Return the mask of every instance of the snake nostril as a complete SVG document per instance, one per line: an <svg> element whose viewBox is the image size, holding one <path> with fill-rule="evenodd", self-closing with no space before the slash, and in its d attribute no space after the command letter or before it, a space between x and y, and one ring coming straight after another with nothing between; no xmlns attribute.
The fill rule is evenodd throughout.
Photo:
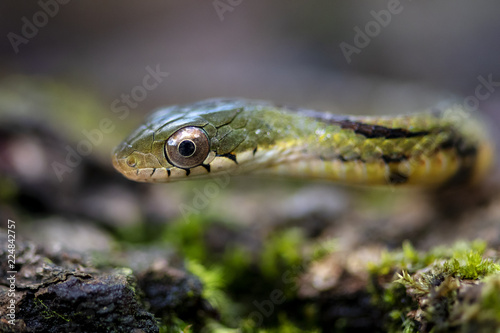
<svg viewBox="0 0 500 333"><path fill-rule="evenodd" d="M130 167L135 167L137 164L136 158L133 156L129 156L126 160L127 165Z"/></svg>

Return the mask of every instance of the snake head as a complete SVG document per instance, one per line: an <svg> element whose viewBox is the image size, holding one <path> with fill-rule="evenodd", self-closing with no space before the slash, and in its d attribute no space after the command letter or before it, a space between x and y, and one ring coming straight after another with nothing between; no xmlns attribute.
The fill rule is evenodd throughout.
<svg viewBox="0 0 500 333"><path fill-rule="evenodd" d="M211 99L192 104L175 106L158 110L149 117L144 124L137 129L126 139L113 150L112 159L114 167L125 176L132 180L146 182L168 182L188 178L201 178L211 175L215 175L238 168L237 153L252 152L254 148L252 137L248 132L246 117L241 116L245 108L249 105L248 101L240 99ZM250 156L244 153L241 157Z"/></svg>

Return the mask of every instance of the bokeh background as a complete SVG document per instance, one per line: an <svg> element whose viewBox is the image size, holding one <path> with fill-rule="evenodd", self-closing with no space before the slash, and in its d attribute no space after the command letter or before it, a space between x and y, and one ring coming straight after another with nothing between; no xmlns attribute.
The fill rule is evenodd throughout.
<svg viewBox="0 0 500 333"><path fill-rule="evenodd" d="M252 295L266 295L273 287L271 281L278 268L287 267L268 260L261 268L258 258L262 253L290 264L301 256L293 251L324 239L336 239L334 266L350 253L363 262L375 258L383 249L399 247L406 240L423 249L467 239L480 238L500 246L500 227L496 224L497 208L483 208L480 219L459 214L470 205L455 198L437 210L435 202L423 193L352 189L322 183L233 179L194 214L185 214L182 207L192 207L208 182L189 182L165 185L134 184L112 170L109 152L155 108L213 97L242 97L269 100L284 104L351 114L405 113L427 108L452 97L463 103L465 96L474 96L479 76L500 82L500 4L496 1L399 1L400 12L348 62L340 49L341 42L354 45L355 29L375 20L372 13L387 9L391 1L215 1L112 1L90 3L73 1L59 4L55 14L16 50L11 43L12 33L22 36L23 24L43 9L37 1L0 2L0 218L19 220L20 235L57 251L64 249L87 252L118 255L120 264L139 270L148 268L148 261L141 264L122 253L134 246L160 248L162 255L149 255L150 264L167 253L207 265L228 265L226 250L238 247L248 260L243 275L228 277L226 292L240 303L235 319L251 312ZM103 118L111 118L116 128L93 147L92 153L60 181L53 172L53 161L64 162L67 145L74 147L85 138L81 131L96 129ZM150 66L170 74L121 120L112 110L112 103L141 83ZM305 273L299 289L299 299L309 301L339 287L341 273L328 271L319 279L314 271ZM480 113L485 115L496 139L500 121L500 86L480 105ZM326 327L344 315L328 312L330 299L323 308L325 314L319 322ZM265 244L277 239L284 239L274 250ZM225 324L237 327L226 311ZM457 224L450 233L450 220ZM293 253L282 259L279 253ZM250 269L251 263L261 269Z"/></svg>
<svg viewBox="0 0 500 333"><path fill-rule="evenodd" d="M275 100L298 104L325 106L346 101L370 100L370 93L381 84L343 88L357 76L397 81L396 85L420 83L427 87L469 95L475 87L478 75L491 74L498 78L498 4L494 1L469 2L465 1L415 2L401 0L400 13L392 16L391 21L359 54L354 54L348 64L338 45L343 42L353 45L356 25L364 30L365 24L374 19L369 12L387 9L389 1L352 2L330 1L315 1L304 3L234 1L237 5L219 15L213 2L185 1L181 3L168 1L151 1L146 4L129 1L108 1L104 4L91 5L68 1L28 43L19 45L19 53L15 53L6 36L9 32L20 34L24 15L30 20L40 8L37 2L2 3L1 44L2 74L27 74L61 78L97 94L105 102L124 92L141 80L146 66L159 64L170 73L169 79L143 102L137 112L145 112L160 105L185 102L216 96L240 96Z"/></svg>

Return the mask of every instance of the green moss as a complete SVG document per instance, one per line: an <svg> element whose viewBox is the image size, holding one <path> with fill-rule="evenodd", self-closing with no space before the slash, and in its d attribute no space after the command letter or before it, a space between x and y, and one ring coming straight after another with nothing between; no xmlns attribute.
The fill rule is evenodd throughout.
<svg viewBox="0 0 500 333"><path fill-rule="evenodd" d="M34 299L35 305L37 307L41 307L42 309L40 312L45 319L58 318L68 322L71 320L65 316L58 313L52 310L48 307L44 303L41 299L37 298Z"/></svg>
<svg viewBox="0 0 500 333"><path fill-rule="evenodd" d="M216 253L207 248L205 236L209 228L213 227L217 224L221 225L225 228L234 229L237 227L233 224L228 224L221 222L214 222L215 220L199 215L192 215L188 224L183 219L170 224L166 227L162 235L162 243L172 245L185 257L188 259L208 267L216 267L220 270L226 284L230 284L234 281L241 278L249 268L252 263L253 259L252 255L249 250L242 245L235 243L228 243L223 253Z"/></svg>
<svg viewBox="0 0 500 333"><path fill-rule="evenodd" d="M467 328L471 331L488 328L487 332L500 329L500 265L493 259L484 257L486 243L481 241L469 242L460 242L448 248L442 247L433 249L425 253L416 251L409 243L405 243L400 251L384 254L381 262L370 266L373 284L370 289L375 305L387 311L385 326L389 332L445 332Z"/></svg>
<svg viewBox="0 0 500 333"><path fill-rule="evenodd" d="M199 215L192 215L188 224L183 220L176 221L168 225L164 230L162 240L165 243L175 246L187 258L201 262L206 262L209 258L209 251L207 251L204 239L204 233L210 225L211 221Z"/></svg>
<svg viewBox="0 0 500 333"><path fill-rule="evenodd" d="M135 223L129 226L125 226L115 229L116 234L116 238L122 242L135 244L140 243L147 243L151 239L148 235L148 226L143 223Z"/></svg>
<svg viewBox="0 0 500 333"><path fill-rule="evenodd" d="M237 235L242 232L237 224L225 223L205 215L191 215L188 223L183 220L168 224L161 234L161 244L175 247L186 259L187 269L201 280L204 286L203 297L221 313L221 321L208 319L203 332L301 332L318 326L318 318L323 315L318 307L307 309L308 301L297 297L297 289L290 279L283 281L283 272L293 272L289 276L300 276L312 262L319 260L335 251L337 243L334 238L310 245L300 228L272 231L263 240L260 248L250 247L246 244L229 240L224 249L214 250L208 247L207 235L214 234L212 228L221 228ZM446 332L459 330L478 331L486 327L500 328L500 266L494 251L486 252L487 244L482 241L458 242L450 246L437 247L427 251L419 251L409 242L404 242L399 250L383 253L379 262L370 264L367 269L371 277L367 290L371 295L374 308L382 312L383 330L389 332ZM276 289L282 291L286 299L284 303L275 306L273 313L257 324L250 315L255 310L254 301L262 302L269 299L270 293ZM190 331L190 326L185 322L175 320L162 328L162 332L173 332ZM350 329L349 323L340 317L331 328L340 331ZM297 322L304 326L299 329Z"/></svg>
<svg viewBox="0 0 500 333"><path fill-rule="evenodd" d="M311 253L312 252L310 260L313 261L318 261L331 254L337 249L338 243L337 239L333 238L331 238L313 244Z"/></svg>
<svg viewBox="0 0 500 333"><path fill-rule="evenodd" d="M159 327L159 333L188 333L192 332L192 328L191 330L192 325L186 323L174 315L172 315L170 319L170 323L168 324L164 324Z"/></svg>
<svg viewBox="0 0 500 333"><path fill-rule="evenodd" d="M12 200L17 194L18 193L18 189L14 180L11 179L6 177L0 176L0 201L3 202L8 202Z"/></svg>
<svg viewBox="0 0 500 333"><path fill-rule="evenodd" d="M389 252L386 251L382 253L380 262L376 264L369 264L368 269L371 274L379 276L387 275L399 270L405 270L413 272L419 269L421 269L427 266L436 260L436 255L433 251L426 253L419 252L407 241L403 242L401 251Z"/></svg>
<svg viewBox="0 0 500 333"><path fill-rule="evenodd" d="M429 293L431 284L429 280L427 274L418 279L416 279L412 276L406 271L402 271L402 273L398 275L398 279L393 282L403 284L407 288L412 288L412 292L415 294L421 294L421 295Z"/></svg>
<svg viewBox="0 0 500 333"><path fill-rule="evenodd" d="M210 302L214 306L217 308L223 308L228 306L229 302L226 295L224 294L223 289L225 286L225 281L222 268L216 266L208 268L193 260L187 260L186 263L187 270L193 274L199 277L203 285L203 289L202 296Z"/></svg>
<svg viewBox="0 0 500 333"><path fill-rule="evenodd" d="M476 279L484 277L500 271L500 266L489 259L483 259L481 253L472 250L465 254L462 253L456 254L450 259L444 262L442 266L442 273L446 276L451 276L463 279Z"/></svg>
<svg viewBox="0 0 500 333"><path fill-rule="evenodd" d="M485 278L483 287L482 288L480 306L482 310L479 314L481 318L495 320L498 322L500 319L500 274L496 274Z"/></svg>
<svg viewBox="0 0 500 333"><path fill-rule="evenodd" d="M260 332L275 333L294 333L307 332L311 333L318 332L320 331L315 329L313 330L304 330L303 328L299 327L290 320L285 313L282 313L278 316L279 320L279 327L272 329L267 330L263 330Z"/></svg>
<svg viewBox="0 0 500 333"><path fill-rule="evenodd" d="M288 317L286 313L283 312L278 315L278 325L273 328L263 328L258 326L253 320L249 319L242 321L241 326L239 330L234 332L253 333L293 333L310 332L308 333L321 332L317 329L308 330L298 326Z"/></svg>
<svg viewBox="0 0 500 333"><path fill-rule="evenodd" d="M471 266L468 267L471 268L480 263L472 260L479 258L484 252L487 245L484 241L477 240L472 242L466 242L460 241L451 246L436 247L429 251L425 252L419 252L407 241L403 242L401 251L387 252L382 253L381 262L374 264L370 264L368 268L370 272L375 275L386 275L398 271L405 270L411 272L415 272L420 269L427 267L432 264L437 260L451 260L455 259L463 262L469 262ZM490 265L484 263L485 266L477 267L477 269L491 269ZM453 267L457 267L455 263L448 263L449 269L453 270ZM467 258L471 253L475 253L473 257ZM466 273L462 270L461 272Z"/></svg>
<svg viewBox="0 0 500 333"><path fill-rule="evenodd" d="M305 238L301 229L295 228L271 232L263 242L260 248L251 248L247 245L229 241L223 251L214 251L207 247L207 237L210 233L210 228L226 228L229 232L242 233L238 225L221 222L220 220L201 215L191 215L188 224L184 220L169 224L162 233L162 243L172 245L185 257L187 269L202 280L204 288L202 296L221 313L221 322L208 321L207 332L231 332L233 327L249 327L249 331L261 331L263 327L288 328L286 322L280 323L277 311L292 310L294 315L298 314L309 327L314 327L314 322L306 319L305 306L292 308L286 303L296 300L296 289L294 283L282 278L284 272L295 273L290 276L297 276L312 259L323 257L334 250L336 242L329 240L307 247ZM268 300L272 291L277 289L284 293L286 302L277 306L272 316L264 318L264 322L254 325L245 318L256 309L252 302Z"/></svg>
<svg viewBox="0 0 500 333"><path fill-rule="evenodd" d="M264 276L271 279L277 279L287 268L300 265L303 261L303 257L301 251L305 243L305 239L301 230L297 228L292 228L277 233L271 236L265 243L261 255L259 263Z"/></svg>
<svg viewBox="0 0 500 333"><path fill-rule="evenodd" d="M240 246L230 245L226 249L222 256L221 261L221 265L224 271L224 276L226 280L230 283L236 280L241 278L244 273L249 269L252 263L252 255L249 250L244 248Z"/></svg>

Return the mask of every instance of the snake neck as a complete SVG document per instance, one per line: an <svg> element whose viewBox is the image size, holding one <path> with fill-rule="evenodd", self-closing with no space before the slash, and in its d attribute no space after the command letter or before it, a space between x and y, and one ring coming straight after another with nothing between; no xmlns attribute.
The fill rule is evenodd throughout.
<svg viewBox="0 0 500 333"><path fill-rule="evenodd" d="M272 143L259 148L261 152L254 157L260 166L264 166L258 170L263 173L308 178L321 178L350 184L387 185L413 184L426 186L472 182L482 177L491 164L492 148L479 129L474 119L458 121L444 117L442 113L427 113L396 117L347 117L311 111L304 111L293 114L282 112L268 127L273 128L276 134ZM297 125L289 126L292 121Z"/></svg>

